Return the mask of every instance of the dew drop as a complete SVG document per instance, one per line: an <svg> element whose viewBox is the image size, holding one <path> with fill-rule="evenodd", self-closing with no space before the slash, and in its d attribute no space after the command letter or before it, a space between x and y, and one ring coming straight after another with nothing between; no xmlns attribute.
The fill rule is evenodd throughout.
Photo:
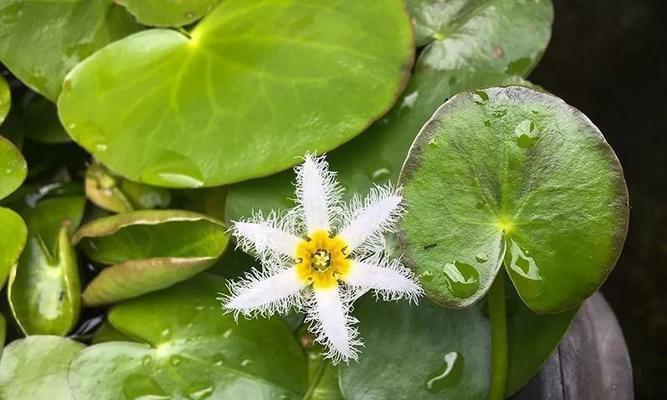
<svg viewBox="0 0 667 400"><path fill-rule="evenodd" d="M146 183L161 186L165 186L183 188L195 188L203 186L204 180L203 175L194 162L185 156L172 151L162 150L142 167L141 180Z"/></svg>
<svg viewBox="0 0 667 400"><path fill-rule="evenodd" d="M123 393L127 400L166 400L170 398L156 381L152 378L146 375L140 374L132 374L127 377L123 383Z"/></svg>
<svg viewBox="0 0 667 400"><path fill-rule="evenodd" d="M169 338L171 334L171 330L168 328L164 328L160 333L161 337L165 339Z"/></svg>
<svg viewBox="0 0 667 400"><path fill-rule="evenodd" d="M476 269L471 265L458 261L454 263L448 263L443 267L443 271L452 295L459 298L467 298L473 295L479 288L479 275Z"/></svg>
<svg viewBox="0 0 667 400"><path fill-rule="evenodd" d="M247 368L248 367L254 363L254 361L250 359L243 359L241 363L241 367Z"/></svg>
<svg viewBox="0 0 667 400"><path fill-rule="evenodd" d="M512 280L524 299L531 299L537 297L543 292L544 278L541 274L535 258L531 257L528 252L520 247L518 243L510 239L510 243L504 260L509 267L509 272Z"/></svg>
<svg viewBox="0 0 667 400"><path fill-rule="evenodd" d="M181 364L183 360L183 359L181 356L177 355L173 355L169 357L169 364L175 367Z"/></svg>
<svg viewBox="0 0 667 400"><path fill-rule="evenodd" d="M484 105L488 102L489 98L488 94L483 90L479 90L474 92L473 96L473 100L476 104L480 105Z"/></svg>
<svg viewBox="0 0 667 400"><path fill-rule="evenodd" d="M439 145L438 140L435 136L428 141L428 146L432 148L437 148Z"/></svg>
<svg viewBox="0 0 667 400"><path fill-rule="evenodd" d="M383 167L376 170L372 172L371 176L371 180L374 182L379 183L383 183L387 181L390 177L391 175L391 171L387 168Z"/></svg>
<svg viewBox="0 0 667 400"><path fill-rule="evenodd" d="M233 331L233 329L227 329L223 334L223 338L227 339L232 335Z"/></svg>
<svg viewBox="0 0 667 400"><path fill-rule="evenodd" d="M152 358L150 355L146 355L141 358L141 365L145 367L150 366L152 362Z"/></svg>
<svg viewBox="0 0 667 400"><path fill-rule="evenodd" d="M439 367L427 376L425 384L427 390L431 393L436 394L441 392L447 388L455 386L461 379L463 368L463 356L457 352L448 352L443 356L444 366Z"/></svg>
<svg viewBox="0 0 667 400"><path fill-rule="evenodd" d="M418 274L418 278L423 282L430 282L433 278L433 274L431 271L427 270Z"/></svg>
<svg viewBox="0 0 667 400"><path fill-rule="evenodd" d="M488 260L488 255L484 254L479 254L475 256L476 261L479 263L486 263Z"/></svg>
<svg viewBox="0 0 667 400"><path fill-rule="evenodd" d="M404 97L402 102L400 106L401 109L406 108L410 109L413 108L419 94L418 91L414 91Z"/></svg>
<svg viewBox="0 0 667 400"><path fill-rule="evenodd" d="M526 119L519 123L515 129L514 134L517 145L522 148L527 149L531 147L536 143L538 139L538 135L536 131L536 126L534 122L530 120Z"/></svg>

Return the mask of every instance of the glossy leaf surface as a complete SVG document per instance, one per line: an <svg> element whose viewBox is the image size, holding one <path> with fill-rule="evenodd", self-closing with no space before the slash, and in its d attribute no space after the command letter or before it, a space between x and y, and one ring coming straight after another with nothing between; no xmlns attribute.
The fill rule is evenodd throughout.
<svg viewBox="0 0 667 400"><path fill-rule="evenodd" d="M513 1L497 0L482 1L472 0L408 0L407 3L414 18L417 43L421 45L428 44L424 49L418 61L419 65L441 70L475 69L479 70L505 72L510 75L525 76L539 60L550 37L550 28L553 18L553 8L550 0L517 0Z"/></svg>
<svg viewBox="0 0 667 400"><path fill-rule="evenodd" d="M411 150L401 175L408 211L401 224L405 262L415 269L429 297L443 305L461 307L474 303L487 291L503 263L515 287L526 304L536 312L558 312L578 305L600 286L616 262L626 234L628 218L628 196L620 163L599 130L581 113L554 96L522 87L509 87L466 92L452 98L440 108L419 134Z"/></svg>
<svg viewBox="0 0 667 400"><path fill-rule="evenodd" d="M78 63L100 48L113 41L139 29L128 14L120 7L112 4L110 0L87 1L83 0L60 1L6 0L0 6L0 18L4 22L0 26L0 60L26 85L53 101L57 99L65 75Z"/></svg>
<svg viewBox="0 0 667 400"><path fill-rule="evenodd" d="M11 105L11 94L9 86L4 76L0 75L0 123L1 125L9 112Z"/></svg>
<svg viewBox="0 0 667 400"><path fill-rule="evenodd" d="M193 29L189 37L173 30L156 29L139 33L108 46L82 63L70 74L58 103L60 115L71 136L105 165L129 179L150 184L169 187L215 186L270 174L294 165L306 151L327 151L353 138L390 107L404 86L413 56L412 31L402 0L382 0L369 3L314 1L258 1L227 0L223 2Z"/></svg>
<svg viewBox="0 0 667 400"><path fill-rule="evenodd" d="M15 191L25 179L27 174L27 164L20 152L10 141L5 138L0 136L0 200Z"/></svg>
<svg viewBox="0 0 667 400"><path fill-rule="evenodd" d="M81 303L81 291L77 256L70 241L71 233L78 226L83 214L84 201L83 197L60 197L44 200L38 204L36 208L25 213L28 226L28 239L24 250L10 274L7 293L11 311L20 329L27 335L66 335L77 322Z"/></svg>
<svg viewBox="0 0 667 400"><path fill-rule="evenodd" d="M340 387L346 400L376 400L392 398L408 398L417 400L439 398L482 400L487 398L490 371L489 322L482 305L476 305L463 310L450 310L441 308L425 299L418 307L405 303L382 303L368 297L357 303L355 315L361 321L360 332L365 341L365 348L358 363L341 366ZM510 345L508 395L522 386L535 373L557 345L574 315L572 311L558 315L540 316L527 309L518 298L508 303L508 330Z"/></svg>
<svg viewBox="0 0 667 400"><path fill-rule="evenodd" d="M0 242L0 288L3 287L6 280L11 269L16 263L25 245L27 236L27 229L23 220L20 216L8 208L0 207L0 238L3 238Z"/></svg>
<svg viewBox="0 0 667 400"><path fill-rule="evenodd" d="M12 342L5 348L0 363L0 399L12 399L35 400L39 399L74 400L68 385L67 375L70 362L85 346L77 342L55 336L32 336Z"/></svg>
<svg viewBox="0 0 667 400"><path fill-rule="evenodd" d="M145 398L254 399L302 399L306 383L306 365L304 356L296 341L284 323L278 319L235 320L231 315L222 316L216 295L225 285L225 281L209 274L200 276L165 290L122 303L111 310L108 318L115 328L140 342L111 342L94 345L80 354L71 366L70 383L78 400L102 400L124 398Z"/></svg>
<svg viewBox="0 0 667 400"><path fill-rule="evenodd" d="M126 7L130 13L136 17L137 21L145 25L166 27L171 26L177 27L189 24L201 18L213 9L220 0L119 0L118 3Z"/></svg>
<svg viewBox="0 0 667 400"><path fill-rule="evenodd" d="M201 214L178 210L148 210L131 212L98 219L82 227L73 239L76 244L80 242L83 250L92 260L104 264L113 264L100 272L86 288L83 295L84 301L87 305L106 304L152 291L164 288L193 276L207 268L221 255L227 245L228 239L225 226L216 220Z"/></svg>

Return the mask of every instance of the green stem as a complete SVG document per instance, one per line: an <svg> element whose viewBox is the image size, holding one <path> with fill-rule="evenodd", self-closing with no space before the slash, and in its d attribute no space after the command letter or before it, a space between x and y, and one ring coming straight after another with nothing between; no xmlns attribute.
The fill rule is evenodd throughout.
<svg viewBox="0 0 667 400"><path fill-rule="evenodd" d="M310 400L313 394L324 374L327 365L327 361L325 359L321 359L317 370L310 383L306 393L303 398L303 400Z"/></svg>
<svg viewBox="0 0 667 400"><path fill-rule="evenodd" d="M506 320L506 304L504 283L505 277L503 271L500 271L489 291L488 296L488 305L491 328L491 379L488 400L504 400L505 394L507 377L508 355L507 325Z"/></svg>

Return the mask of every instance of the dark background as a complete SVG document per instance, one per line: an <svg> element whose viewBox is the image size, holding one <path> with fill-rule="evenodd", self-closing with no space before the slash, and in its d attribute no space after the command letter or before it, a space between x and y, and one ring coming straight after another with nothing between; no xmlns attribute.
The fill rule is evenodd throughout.
<svg viewBox="0 0 667 400"><path fill-rule="evenodd" d="M618 263L602 290L614 309L624 332L633 364L637 399L667 399L667 228L667 71L667 0L554 0L555 14L552 41L541 62L529 79L562 98L588 115L603 133L616 152L624 168L630 194L631 208L630 227L625 247Z"/></svg>

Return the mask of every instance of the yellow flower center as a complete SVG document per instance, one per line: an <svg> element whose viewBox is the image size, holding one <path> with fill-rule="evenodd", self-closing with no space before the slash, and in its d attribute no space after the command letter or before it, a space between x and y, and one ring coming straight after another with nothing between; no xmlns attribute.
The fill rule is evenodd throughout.
<svg viewBox="0 0 667 400"><path fill-rule="evenodd" d="M327 288L335 286L339 279L343 278L350 268L351 262L346 252L347 248L347 244L338 236L331 236L327 231L319 230L311 233L306 239L302 239L297 246L296 251L296 269L298 277L303 281L308 283L312 283L315 288Z"/></svg>

